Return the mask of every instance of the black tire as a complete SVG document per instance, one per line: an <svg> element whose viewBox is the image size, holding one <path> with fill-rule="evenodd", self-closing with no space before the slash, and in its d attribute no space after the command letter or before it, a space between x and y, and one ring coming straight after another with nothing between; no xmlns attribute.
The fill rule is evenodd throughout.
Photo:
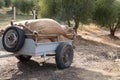
<svg viewBox="0 0 120 80"><path fill-rule="evenodd" d="M29 61L30 60L32 56L24 55L17 55L19 56L14 56L21 62Z"/></svg>
<svg viewBox="0 0 120 80"><path fill-rule="evenodd" d="M25 40L25 38L24 31L22 29L12 26L10 27L8 27L5 31L3 35L2 42L3 46L6 51L12 52L16 52L20 50L24 44Z"/></svg>
<svg viewBox="0 0 120 80"><path fill-rule="evenodd" d="M59 69L64 69L70 67L70 66L72 63L74 54L72 53L74 53L72 45L71 45L67 43L62 43L57 47L56 51L55 58L57 66Z"/></svg>

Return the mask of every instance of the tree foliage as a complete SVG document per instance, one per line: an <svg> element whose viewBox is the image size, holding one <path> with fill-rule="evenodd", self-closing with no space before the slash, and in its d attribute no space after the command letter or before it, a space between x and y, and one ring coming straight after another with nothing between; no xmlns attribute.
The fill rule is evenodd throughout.
<svg viewBox="0 0 120 80"><path fill-rule="evenodd" d="M10 7L11 5L11 0L4 0L5 4L5 7Z"/></svg>
<svg viewBox="0 0 120 80"><path fill-rule="evenodd" d="M110 35L113 36L115 35L115 31L116 31L119 26L120 28L120 2L116 0L97 0L96 5L97 5L94 16L95 23L99 24L97 25L101 25L101 26L110 28Z"/></svg>
<svg viewBox="0 0 120 80"><path fill-rule="evenodd" d="M4 0L0 0L0 8L2 8L3 7L5 3L4 4Z"/></svg>
<svg viewBox="0 0 120 80"><path fill-rule="evenodd" d="M59 8L61 4L59 4L59 1L61 0L40 0L40 5L41 3L40 8L41 11L40 12L41 17L53 18L54 17L59 13L59 9L61 8Z"/></svg>
<svg viewBox="0 0 120 80"><path fill-rule="evenodd" d="M36 0L16 0L13 2L13 6L14 6L19 10L24 13L28 13L32 10L34 6L34 1Z"/></svg>
<svg viewBox="0 0 120 80"><path fill-rule="evenodd" d="M73 3L72 5L73 0L68 0L70 1L66 0L63 0L65 1L61 0L62 2L61 3L61 9L59 15L58 15L60 20L67 21L69 27L70 26L71 26L70 20L74 19L73 18Z"/></svg>

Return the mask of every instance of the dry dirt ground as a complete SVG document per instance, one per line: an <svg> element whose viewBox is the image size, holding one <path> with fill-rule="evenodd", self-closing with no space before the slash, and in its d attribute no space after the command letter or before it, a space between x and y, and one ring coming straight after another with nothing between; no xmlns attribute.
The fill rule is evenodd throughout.
<svg viewBox="0 0 120 80"><path fill-rule="evenodd" d="M43 63L44 61L45 60L39 57L33 57L30 61L22 63L18 61L15 57L1 58L0 61L0 80L120 80L120 68L119 51L118 45L113 43L115 41L109 41L107 42L105 38L105 42L102 37L100 37L102 35L97 34L98 32L102 33L104 32L100 32L100 30L95 29L94 31L96 30L96 34L91 31L87 31L87 29L85 30L83 30L78 34L82 36L80 37L78 37L75 41L76 47L74 51L74 60L70 68L69 68L62 70L57 69L55 62L54 57L50 57L45 61L47 62ZM103 35L106 35L108 32L106 32L106 30ZM111 42L109 46L108 42ZM97 37L98 35L99 37Z"/></svg>

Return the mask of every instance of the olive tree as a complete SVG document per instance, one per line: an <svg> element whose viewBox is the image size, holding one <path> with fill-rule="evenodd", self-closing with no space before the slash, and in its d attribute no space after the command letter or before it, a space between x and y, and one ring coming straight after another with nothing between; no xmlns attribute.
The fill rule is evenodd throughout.
<svg viewBox="0 0 120 80"><path fill-rule="evenodd" d="M58 15L60 20L65 21L67 21L68 26L72 27L71 26L71 22L70 21L72 20L73 16L73 3L72 5L73 0L68 0L70 1L66 0L63 0L65 1L61 0L61 4L60 2L61 5L60 9L61 7L61 9Z"/></svg>
<svg viewBox="0 0 120 80"><path fill-rule="evenodd" d="M101 26L104 27L108 27L110 30L110 36L112 37L116 36L115 35L116 30L120 27L120 1L118 0L97 0L96 3L97 6L96 7L95 14L94 12L94 17L95 23L96 23Z"/></svg>
<svg viewBox="0 0 120 80"><path fill-rule="evenodd" d="M72 10L73 16L72 17L74 21L75 25L74 28L77 33L77 30L79 26L79 24L80 22L84 24L84 23L88 23L92 16L93 10L94 12L95 4L95 0L73 0L72 4L73 4L72 8L73 6ZM70 8L70 10L71 10L71 9Z"/></svg>

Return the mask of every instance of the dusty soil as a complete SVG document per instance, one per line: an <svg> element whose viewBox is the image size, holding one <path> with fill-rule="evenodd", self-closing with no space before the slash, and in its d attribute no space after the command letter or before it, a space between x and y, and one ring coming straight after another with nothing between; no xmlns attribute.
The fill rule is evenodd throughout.
<svg viewBox="0 0 120 80"><path fill-rule="evenodd" d="M104 33L99 31L101 30L94 30L98 31L100 32L93 33L92 31L86 31L80 32L78 33L82 36L80 37L78 37L75 41L76 47L74 51L74 60L70 68L65 69L63 70L59 70L56 66L55 62L54 57L48 57L44 64L43 62L45 60L40 57L33 57L30 61L22 63L18 61L15 57L1 58L0 61L0 80L120 80L120 65L119 54L118 54L120 50L118 49L117 44L113 45L114 43L112 41L108 41L107 43L106 39L101 38L99 34L102 33ZM105 33L102 35L106 35L109 32L104 32ZM108 45L108 42L111 42L110 45Z"/></svg>

